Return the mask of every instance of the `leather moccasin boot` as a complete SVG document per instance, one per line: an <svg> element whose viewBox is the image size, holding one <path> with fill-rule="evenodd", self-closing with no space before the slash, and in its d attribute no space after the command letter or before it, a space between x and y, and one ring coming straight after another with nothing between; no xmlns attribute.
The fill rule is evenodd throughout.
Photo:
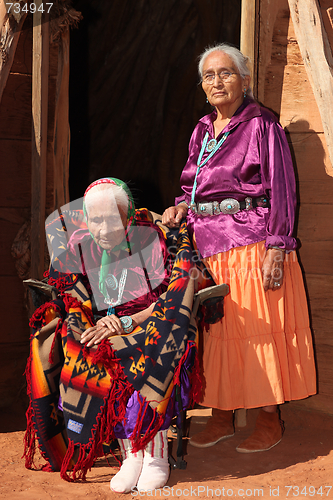
<svg viewBox="0 0 333 500"><path fill-rule="evenodd" d="M209 447L214 445L220 441L228 438L234 435L233 410L227 411L216 409L212 409L212 415L209 419L204 430L193 436L189 441L191 445L196 447L203 448Z"/></svg>
<svg viewBox="0 0 333 500"><path fill-rule="evenodd" d="M281 441L283 432L283 424L280 420L278 412L270 413L261 409L258 416L253 434L249 437L236 448L237 451L241 453L251 453L269 450Z"/></svg>

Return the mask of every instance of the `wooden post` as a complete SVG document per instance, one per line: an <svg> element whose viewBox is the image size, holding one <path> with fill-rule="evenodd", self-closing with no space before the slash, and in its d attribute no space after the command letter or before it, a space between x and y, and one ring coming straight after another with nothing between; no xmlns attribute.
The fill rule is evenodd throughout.
<svg viewBox="0 0 333 500"><path fill-rule="evenodd" d="M5 4L5 0L0 0L0 103L2 97L3 91L6 85L7 81L14 57L22 26L27 15L26 13L22 12L15 16L8 15Z"/></svg>
<svg viewBox="0 0 333 500"><path fill-rule="evenodd" d="M69 171L70 139L69 114L69 57L70 35L69 28L60 34L58 45L58 64L57 87L55 105L55 117L53 143L53 168L55 209L59 209L63 205L69 202L69 189L68 185Z"/></svg>
<svg viewBox="0 0 333 500"><path fill-rule="evenodd" d="M251 60L249 65L251 72L252 89L255 97L257 97L257 61L258 57L259 21L259 9L258 0L242 0L241 19L241 25L240 48L241 52Z"/></svg>
<svg viewBox="0 0 333 500"><path fill-rule="evenodd" d="M33 15L33 58L32 81L32 154L31 177L32 186L31 213L31 278L42 279L44 268L45 230L44 228L45 218L46 186L47 150L47 130L48 108L48 85L49 63L49 26L47 15L38 10L43 5L42 0L36 0L36 11Z"/></svg>
<svg viewBox="0 0 333 500"><path fill-rule="evenodd" d="M291 15L298 44L307 73L318 107L322 122L332 169L328 173L333 176L333 118L332 114L333 104L333 59L332 52L321 14L320 7L317 0L288 0Z"/></svg>

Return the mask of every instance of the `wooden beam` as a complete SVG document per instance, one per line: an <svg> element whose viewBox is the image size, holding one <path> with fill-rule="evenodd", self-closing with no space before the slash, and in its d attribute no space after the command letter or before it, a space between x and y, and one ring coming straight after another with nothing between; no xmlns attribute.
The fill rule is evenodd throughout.
<svg viewBox="0 0 333 500"><path fill-rule="evenodd" d="M332 113L333 105L333 61L332 50L325 30L318 0L288 0L291 15L298 44L311 86L314 94L321 118L331 164L331 168L326 172L333 177L333 117Z"/></svg>
<svg viewBox="0 0 333 500"><path fill-rule="evenodd" d="M241 52L250 59L249 65L251 73L251 84L255 98L257 96L257 70L258 48L258 43L259 35L258 31L259 25L259 4L258 0L242 0L241 17L241 24L240 47Z"/></svg>
<svg viewBox="0 0 333 500"><path fill-rule="evenodd" d="M7 13L5 2L7 0L0 0L0 103L3 92L6 85L7 81L14 57L22 26L27 15L25 12L20 11L20 14L14 16Z"/></svg>
<svg viewBox="0 0 333 500"><path fill-rule="evenodd" d="M70 136L69 117L69 61L70 35L69 28L61 33L58 43L58 63L57 84L55 104L55 117L53 143L54 195L55 204L54 209L59 208L63 205L69 202L69 187L68 183L69 177Z"/></svg>
<svg viewBox="0 0 333 500"><path fill-rule="evenodd" d="M47 162L47 132L48 110L48 84L49 62L49 23L46 14L38 10L39 6L43 5L42 0L37 0L35 3L37 8L33 16L33 58L32 81L32 154L31 177L32 186L31 213L31 277L41 279L44 271L45 229L46 176Z"/></svg>

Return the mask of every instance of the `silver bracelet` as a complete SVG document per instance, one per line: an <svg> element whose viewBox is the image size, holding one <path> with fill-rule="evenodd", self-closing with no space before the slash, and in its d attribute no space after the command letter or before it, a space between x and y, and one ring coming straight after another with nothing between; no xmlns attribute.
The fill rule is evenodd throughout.
<svg viewBox="0 0 333 500"><path fill-rule="evenodd" d="M285 249L278 247L280 246L268 245L268 249L275 249L285 252Z"/></svg>
<svg viewBox="0 0 333 500"><path fill-rule="evenodd" d="M131 317L129 316L124 316L120 318L121 324L122 322L123 329L125 333L130 333L132 332L134 328L133 325L133 321Z"/></svg>

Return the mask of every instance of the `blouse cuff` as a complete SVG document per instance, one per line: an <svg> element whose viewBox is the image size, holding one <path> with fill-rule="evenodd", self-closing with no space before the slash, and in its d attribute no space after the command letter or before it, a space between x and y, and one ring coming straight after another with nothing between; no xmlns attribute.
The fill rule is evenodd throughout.
<svg viewBox="0 0 333 500"><path fill-rule="evenodd" d="M294 251L297 247L297 242L295 238L289 236L272 235L268 236L267 236L265 245L267 250L268 246L274 247L278 247L287 252Z"/></svg>
<svg viewBox="0 0 333 500"><path fill-rule="evenodd" d="M185 196L184 194L180 196L175 198L175 206L176 206L181 203L183 202L187 203L185 201Z"/></svg>

